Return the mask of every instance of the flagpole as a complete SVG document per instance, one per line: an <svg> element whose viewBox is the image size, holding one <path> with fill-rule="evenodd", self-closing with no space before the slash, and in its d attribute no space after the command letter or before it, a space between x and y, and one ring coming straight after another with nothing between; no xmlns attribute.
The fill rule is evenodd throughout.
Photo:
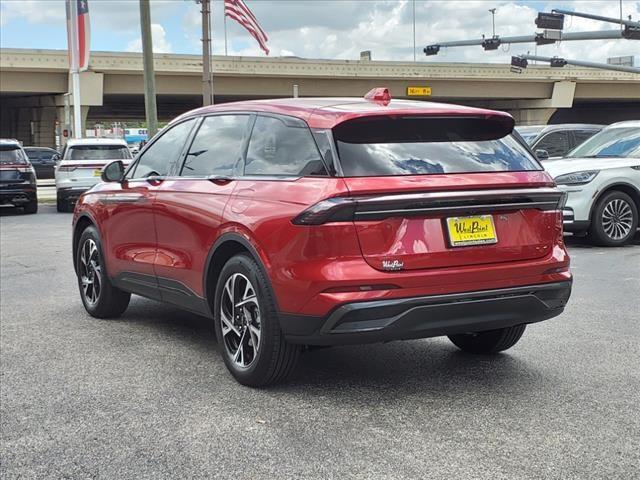
<svg viewBox="0 0 640 480"><path fill-rule="evenodd" d="M229 55L228 54L227 49L227 21L226 10L224 13L224 40L225 56Z"/></svg>
<svg viewBox="0 0 640 480"><path fill-rule="evenodd" d="M413 10L413 61L416 62L416 37L415 10L415 0L413 0L412 4Z"/></svg>
<svg viewBox="0 0 640 480"><path fill-rule="evenodd" d="M79 139L83 137L82 126L81 97L79 70L78 26L78 20L77 1L73 0L69 1L70 11L70 23L71 27L70 44L71 51L70 58L70 69L72 80L73 114L73 134L74 138Z"/></svg>

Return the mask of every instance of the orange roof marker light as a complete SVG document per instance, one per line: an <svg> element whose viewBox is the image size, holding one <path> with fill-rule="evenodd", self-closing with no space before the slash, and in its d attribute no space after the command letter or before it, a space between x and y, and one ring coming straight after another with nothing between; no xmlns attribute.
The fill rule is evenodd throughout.
<svg viewBox="0 0 640 480"><path fill-rule="evenodd" d="M389 104L391 100L391 96L389 92L388 88L382 87L377 87L370 90L364 97L366 100L374 102L385 106Z"/></svg>

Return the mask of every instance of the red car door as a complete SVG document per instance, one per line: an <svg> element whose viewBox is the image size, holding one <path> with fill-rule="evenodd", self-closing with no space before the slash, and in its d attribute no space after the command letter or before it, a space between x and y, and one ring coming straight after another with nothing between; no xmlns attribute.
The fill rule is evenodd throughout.
<svg viewBox="0 0 640 480"><path fill-rule="evenodd" d="M103 241L107 259L107 269L111 278L124 289L154 298L161 299L157 286L156 273L154 268L157 252L157 241L153 206L157 191L163 183L167 174L179 157L195 121L191 119L171 127L154 140L144 151L130 170L121 184L108 184L108 188L100 191L99 202L102 206L101 221Z"/></svg>
<svg viewBox="0 0 640 480"><path fill-rule="evenodd" d="M205 299L203 275L209 252L219 234L219 230L224 220L225 207L237 183L233 179L235 170L240 163L249 128L253 117L249 114L224 114L204 117L188 150L184 152L184 159L175 170L175 176L168 178L158 186L154 205L158 247L155 268L163 300L205 315L210 314Z"/></svg>

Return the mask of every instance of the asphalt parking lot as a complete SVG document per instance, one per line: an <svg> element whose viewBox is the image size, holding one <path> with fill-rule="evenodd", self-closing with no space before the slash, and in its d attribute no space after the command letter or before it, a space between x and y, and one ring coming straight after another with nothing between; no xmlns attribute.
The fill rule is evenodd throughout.
<svg viewBox="0 0 640 480"><path fill-rule="evenodd" d="M0 211L1 286L0 359L0 477L9 478L352 478L631 479L640 476L640 235L632 246L616 249L595 248L580 240L568 240L575 278L574 294L563 316L529 327L519 345L494 359L462 354L444 338L364 346L321 349L306 352L294 376L285 384L259 391L239 386L228 373L220 357L212 326L206 319L136 297L121 320L91 319L81 306L70 257L71 215L55 213L55 206L41 205L38 215L16 215L10 211Z"/></svg>

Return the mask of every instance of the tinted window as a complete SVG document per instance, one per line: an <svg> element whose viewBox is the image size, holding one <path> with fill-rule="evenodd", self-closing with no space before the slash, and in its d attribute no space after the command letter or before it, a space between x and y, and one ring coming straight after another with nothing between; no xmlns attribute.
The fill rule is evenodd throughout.
<svg viewBox="0 0 640 480"><path fill-rule="evenodd" d="M127 147L119 145L77 145L69 148L66 155L65 160L107 160L130 159L131 157L130 153Z"/></svg>
<svg viewBox="0 0 640 480"><path fill-rule="evenodd" d="M575 140L575 146L577 146L581 144L596 133L597 133L597 130L578 130L573 132Z"/></svg>
<svg viewBox="0 0 640 480"><path fill-rule="evenodd" d="M364 122L351 132L333 128L339 159L345 176L390 176L433 174L541 170L540 166L523 145L511 135L504 136L504 130L483 122L466 123L458 121L411 119L407 121L393 119L388 121Z"/></svg>
<svg viewBox="0 0 640 480"><path fill-rule="evenodd" d="M546 135L536 144L535 149L542 149L547 151L550 157L565 155L570 149L569 140L569 133L566 131L555 131L557 132L552 132Z"/></svg>
<svg viewBox="0 0 640 480"><path fill-rule="evenodd" d="M521 135L528 144L531 145L545 127L539 126L526 126L522 127L516 127L517 132Z"/></svg>
<svg viewBox="0 0 640 480"><path fill-rule="evenodd" d="M130 178L142 178L154 175L168 175L171 164L177 160L188 137L195 120L191 119L175 126L165 132L140 156L136 167Z"/></svg>
<svg viewBox="0 0 640 480"><path fill-rule="evenodd" d="M630 156L635 157L640 146L640 128L634 127L620 127L602 130L571 151L568 157L591 157L595 158L602 157L621 157Z"/></svg>
<svg viewBox="0 0 640 480"><path fill-rule="evenodd" d="M231 175L242 154L243 139L250 119L250 115L221 115L206 117L202 123L191 146L180 175L189 176Z"/></svg>
<svg viewBox="0 0 640 480"><path fill-rule="evenodd" d="M0 164L24 164L28 162L20 147L13 145L0 145Z"/></svg>
<svg viewBox="0 0 640 480"><path fill-rule="evenodd" d="M285 119L259 116L256 120L252 133L247 154L245 169L245 175L292 175L296 176L321 175L328 175L310 130L304 122L294 119Z"/></svg>

